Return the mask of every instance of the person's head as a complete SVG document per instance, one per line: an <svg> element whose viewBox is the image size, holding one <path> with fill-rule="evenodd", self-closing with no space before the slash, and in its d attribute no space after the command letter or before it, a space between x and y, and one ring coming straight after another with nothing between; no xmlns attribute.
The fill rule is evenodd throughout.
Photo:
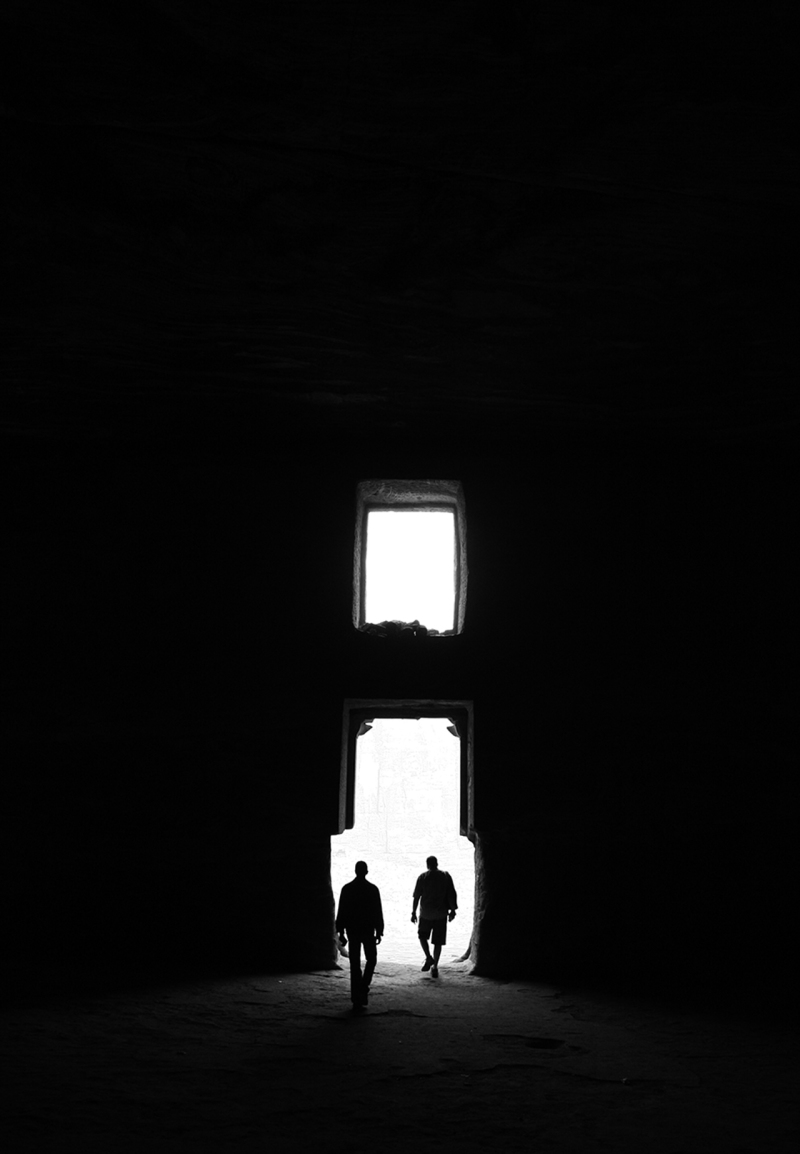
<svg viewBox="0 0 800 1154"><path fill-rule="evenodd" d="M362 860L356 862L355 867L355 873L357 877L365 877L368 872L368 867L366 862Z"/></svg>
<svg viewBox="0 0 800 1154"><path fill-rule="evenodd" d="M429 869L438 869L438 859L434 856L429 856L426 860L426 864Z"/></svg>

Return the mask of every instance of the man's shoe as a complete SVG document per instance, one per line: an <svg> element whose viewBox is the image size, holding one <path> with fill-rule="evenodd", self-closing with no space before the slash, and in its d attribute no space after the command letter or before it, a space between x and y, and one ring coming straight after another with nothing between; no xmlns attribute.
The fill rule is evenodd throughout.
<svg viewBox="0 0 800 1154"><path fill-rule="evenodd" d="M431 974L432 978L436 978L439 976L438 965L433 963Z"/></svg>
<svg viewBox="0 0 800 1154"><path fill-rule="evenodd" d="M427 957L421 969L422 972L425 972L431 969L433 962L432 958Z"/></svg>

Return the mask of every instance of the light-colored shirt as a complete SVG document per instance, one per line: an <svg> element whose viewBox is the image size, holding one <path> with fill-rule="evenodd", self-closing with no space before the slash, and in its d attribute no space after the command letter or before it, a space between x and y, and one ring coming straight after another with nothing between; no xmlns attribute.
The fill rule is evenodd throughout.
<svg viewBox="0 0 800 1154"><path fill-rule="evenodd" d="M457 909L457 896L452 878L447 871L435 869L426 871L418 877L413 896L415 910L418 900L420 904L420 916L427 920L440 920L448 916L449 911Z"/></svg>

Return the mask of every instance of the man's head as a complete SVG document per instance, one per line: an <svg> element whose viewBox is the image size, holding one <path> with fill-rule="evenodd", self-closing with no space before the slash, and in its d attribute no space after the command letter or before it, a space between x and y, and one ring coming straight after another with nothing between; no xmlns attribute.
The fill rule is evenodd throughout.
<svg viewBox="0 0 800 1154"><path fill-rule="evenodd" d="M368 867L366 862L362 860L356 862L355 867L355 873L357 877L365 877L368 872Z"/></svg>
<svg viewBox="0 0 800 1154"><path fill-rule="evenodd" d="M426 864L429 869L438 869L438 859L434 856L429 856L426 860Z"/></svg>

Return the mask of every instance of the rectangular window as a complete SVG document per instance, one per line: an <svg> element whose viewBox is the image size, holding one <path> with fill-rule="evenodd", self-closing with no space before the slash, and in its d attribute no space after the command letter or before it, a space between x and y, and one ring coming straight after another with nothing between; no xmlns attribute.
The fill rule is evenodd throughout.
<svg viewBox="0 0 800 1154"><path fill-rule="evenodd" d="M453 630L455 621L455 531L453 510L412 509L368 510L366 526L365 585L365 618L367 622L381 622L387 620L418 621L427 628L441 633Z"/></svg>
<svg viewBox="0 0 800 1154"><path fill-rule="evenodd" d="M359 483L357 495L355 566L354 624L359 628L376 627L387 621L413 625L430 635L452 635L463 630L466 596L466 531L463 492L458 481L368 481Z"/></svg>

